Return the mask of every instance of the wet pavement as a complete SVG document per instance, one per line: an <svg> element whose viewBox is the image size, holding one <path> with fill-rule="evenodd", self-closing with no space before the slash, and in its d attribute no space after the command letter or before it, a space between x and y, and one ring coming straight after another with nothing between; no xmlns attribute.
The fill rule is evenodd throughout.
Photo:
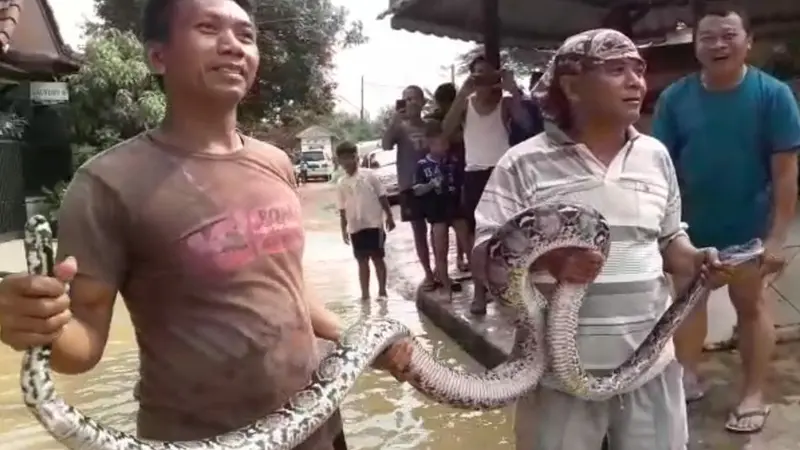
<svg viewBox="0 0 800 450"><path fill-rule="evenodd" d="M487 449L508 450L513 448L509 411L467 412L432 403L406 384L400 385L390 376L382 372L369 371L360 378L342 406L345 434L351 450L483 450ZM425 347L448 365L461 365L468 369L479 370L480 366L416 310L408 283L392 283L389 302L380 304L373 302L364 304L359 299L356 268L350 248L341 243L334 193L330 185L313 183L300 189L304 205L304 221L307 231L305 271L310 285L332 310L339 314L347 325L365 315L378 316L388 315L405 323ZM138 377L138 353L131 324L121 300L116 307L108 346L100 364L87 374L76 376L56 376L57 388L67 401L101 422L129 432L134 428L136 408L132 395L132 389ZM53 450L59 448L23 407L18 383L20 355L2 347L0 351L0 450ZM11 272L25 270L21 242L0 243L0 270Z"/></svg>
<svg viewBox="0 0 800 450"><path fill-rule="evenodd" d="M779 280L774 283L768 295L779 323L778 332L783 342L777 349L766 391L767 400L774 405L766 426L761 434L751 436L735 435L725 431L724 422L735 400L740 378L739 358L736 351L710 351L700 369L710 386L705 398L690 405L690 450L781 450L800 449L800 348L796 332L800 317L794 303L800 299L800 258L796 258L799 232L796 225L787 253L792 262ZM490 302L486 316L476 317L469 313L469 304L473 293L471 281L463 282L463 292L454 294L452 299L440 292L432 293L417 291L417 307L476 360L489 367L499 364L506 358L512 344L513 333L508 310ZM395 270L392 274L410 286L422 281L422 272L414 254L413 239L409 231L401 227L387 242L387 256ZM706 344L709 349L730 349L732 331L717 327L714 338ZM725 308L726 296L721 290L711 302L710 316L719 321L724 320Z"/></svg>

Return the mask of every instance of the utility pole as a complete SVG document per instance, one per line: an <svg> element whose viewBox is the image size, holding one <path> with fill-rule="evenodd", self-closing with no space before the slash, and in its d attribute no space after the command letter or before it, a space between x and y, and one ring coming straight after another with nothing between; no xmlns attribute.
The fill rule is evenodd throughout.
<svg viewBox="0 0 800 450"><path fill-rule="evenodd" d="M450 73L451 83L454 84L455 84L455 64L451 64L450 67Z"/></svg>
<svg viewBox="0 0 800 450"><path fill-rule="evenodd" d="M360 91L360 121L363 123L365 119L364 101L365 85L365 80L363 75L361 76Z"/></svg>

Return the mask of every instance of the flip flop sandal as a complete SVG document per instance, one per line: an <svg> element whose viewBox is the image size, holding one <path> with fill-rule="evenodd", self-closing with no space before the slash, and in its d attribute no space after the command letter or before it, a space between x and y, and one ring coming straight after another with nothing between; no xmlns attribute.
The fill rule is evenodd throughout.
<svg viewBox="0 0 800 450"><path fill-rule="evenodd" d="M687 390L685 400L687 404L689 404L697 402L705 398L705 392L702 390L697 390L690 393Z"/></svg>
<svg viewBox="0 0 800 450"><path fill-rule="evenodd" d="M770 406L766 405L760 408L741 411L736 410L731 412L725 425L726 430L732 433L743 434L753 434L761 432L766 424L771 410ZM763 417L760 426L747 429L736 426L744 419L750 418L753 417Z"/></svg>
<svg viewBox="0 0 800 450"><path fill-rule="evenodd" d="M441 285L437 280L433 279L425 279L421 285L421 289L425 292L431 292L441 287Z"/></svg>

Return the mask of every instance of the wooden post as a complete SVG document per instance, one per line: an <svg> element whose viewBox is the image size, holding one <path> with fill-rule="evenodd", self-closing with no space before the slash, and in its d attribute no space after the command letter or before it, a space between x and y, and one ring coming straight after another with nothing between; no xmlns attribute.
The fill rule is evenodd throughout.
<svg viewBox="0 0 800 450"><path fill-rule="evenodd" d="M485 56L489 62L497 68L500 68L500 29L499 6L499 0L481 0L482 10L484 52Z"/></svg>
<svg viewBox="0 0 800 450"><path fill-rule="evenodd" d="M705 11L706 7L706 0L690 0L690 4L692 15L692 20L691 27L695 28L699 19Z"/></svg>
<svg viewBox="0 0 800 450"><path fill-rule="evenodd" d="M606 15L602 21L602 27L614 29L630 37L633 35L633 20L632 20L630 7L626 5L620 5L622 6L613 7Z"/></svg>

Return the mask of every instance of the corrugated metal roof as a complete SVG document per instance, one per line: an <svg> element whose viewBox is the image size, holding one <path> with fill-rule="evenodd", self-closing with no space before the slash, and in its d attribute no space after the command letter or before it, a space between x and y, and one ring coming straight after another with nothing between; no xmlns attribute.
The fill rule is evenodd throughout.
<svg viewBox="0 0 800 450"><path fill-rule="evenodd" d="M644 11L633 27L633 38L641 42L659 41L665 33L675 30L679 23L692 24L692 15L688 0L558 0L499 0L499 12L503 44L527 47L549 47L560 44L565 38L585 30L601 27L612 6L623 4L635 6L639 4ZM391 28L444 37L478 42L482 41L482 9L480 0L393 0L379 18L391 16ZM756 33L772 33L796 30L800 23L800 0L745 0L744 5L750 14ZM720 0L708 0L711 5Z"/></svg>

